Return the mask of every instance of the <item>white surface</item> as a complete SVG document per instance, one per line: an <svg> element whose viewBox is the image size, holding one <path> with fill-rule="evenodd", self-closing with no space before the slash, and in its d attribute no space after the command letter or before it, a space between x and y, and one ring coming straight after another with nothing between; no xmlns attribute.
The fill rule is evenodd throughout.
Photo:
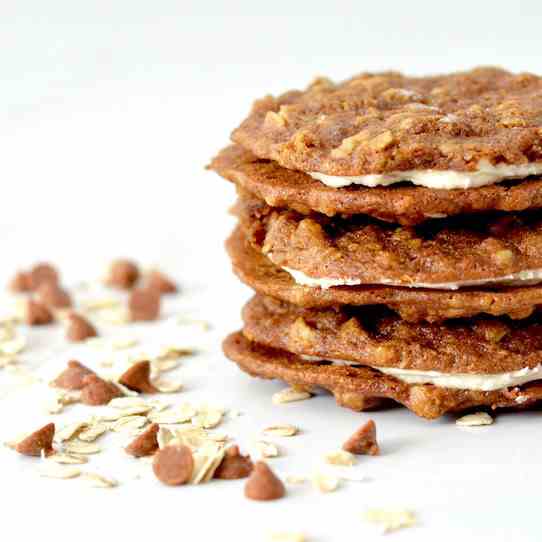
<svg viewBox="0 0 542 542"><path fill-rule="evenodd" d="M317 73L341 79L357 71L393 68L422 73L493 64L541 72L540 3L523 1L497 7L496 2L413 2L379 3L341 2L273 2L274 14L263 12L259 2L88 2L7 0L0 5L0 140L3 195L0 222L2 281L17 267L45 257L59 264L68 284L96 276L109 258L127 254L145 263L156 262L173 271L189 292L165 312L184 312L211 318L216 328L206 336L190 335L206 351L184 370L188 397L214 400L247 413L224 429L244 443L268 422L283 421L299 424L304 434L283 442L284 457L271 461L280 475L308 473L322 454L337 447L368 416L337 408L329 396L284 406L272 406L270 396L281 384L252 380L235 369L220 353L219 339L239 325L239 306L248 293L232 276L221 244L233 222L225 210L233 200L233 187L202 169L212 154L227 142L228 133L246 113L253 98L305 84ZM383 456L360 460L358 468L372 477L370 482L345 486L334 494L318 495L309 488L293 489L286 500L253 504L242 497L242 482L168 489L151 479L129 480L130 460L111 442L111 452L94 460L100 471L117 476L123 484L116 490L85 489L79 482L37 479L31 462L6 449L0 449L4 536L64 540L164 539L260 541L271 530L301 530L315 542L373 540L380 537L359 518L366 507L402 505L417 511L422 526L389 536L399 541L506 540L539 540L540 437L540 412L499 415L496 425L467 431L458 429L450 416L436 422L426 422L401 409L371 414L378 424ZM63 367L69 352L45 353L51 343L62 342L60 330L32 332L28 362L43 365L43 371ZM2 401L2 440L22 424L34 426L48 419L35 399L21 411L14 408L17 397ZM4 371L0 376L2 387L10 382ZM144 326L138 333L156 333Z"/></svg>

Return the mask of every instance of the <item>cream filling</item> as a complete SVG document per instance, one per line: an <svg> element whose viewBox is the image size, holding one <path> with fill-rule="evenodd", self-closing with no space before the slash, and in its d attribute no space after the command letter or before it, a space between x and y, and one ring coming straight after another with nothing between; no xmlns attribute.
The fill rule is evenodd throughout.
<svg viewBox="0 0 542 542"><path fill-rule="evenodd" d="M371 284L407 287L412 288L419 288L449 290L456 290L466 287L491 285L508 286L524 286L537 284L542 282L542 269L532 269L494 278L469 280L453 282L434 283L414 282L403 282L384 279ZM282 269L288 272L297 284L301 285L326 289L337 286L356 286L365 282L358 279L348 279L317 278L311 277L300 271L287 267L282 267Z"/></svg>
<svg viewBox="0 0 542 542"><path fill-rule="evenodd" d="M504 164L492 165L488 160L480 160L477 171L469 171L413 170L399 171L383 174L374 174L355 176L332 176L317 172L309 172L310 176L333 188L339 188L351 185L362 185L368 187L388 186L399 182L408 181L416 185L436 189L469 189L493 184L511 179L523 178L542 173L542 163L538 162L514 165Z"/></svg>
<svg viewBox="0 0 542 542"><path fill-rule="evenodd" d="M398 379L409 384L431 384L438 387L469 390L490 391L523 385L529 382L542 379L542 363L532 368L526 367L515 371L491 374L451 373L444 373L436 371L423 371L386 367L369 366L374 369ZM360 365L360 363L344 360L322 358L313 356L301 355L300 357L307 361L321 361L326 360L338 365Z"/></svg>

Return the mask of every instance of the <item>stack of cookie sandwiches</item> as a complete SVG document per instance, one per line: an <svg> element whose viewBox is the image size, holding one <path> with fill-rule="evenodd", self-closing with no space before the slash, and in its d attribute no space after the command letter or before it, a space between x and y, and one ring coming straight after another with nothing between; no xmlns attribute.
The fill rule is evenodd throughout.
<svg viewBox="0 0 542 542"><path fill-rule="evenodd" d="M234 143L220 152L209 167L236 184L239 196L234 211L240 223L226 243L236 274L257 293L243 309L244 328L224 341L225 354L251 375L281 379L300 388L322 387L331 391L340 405L359 410L373 408L393 399L425 419L475 407L526 407L542 399L542 223L542 78L531 74L513 74L496 68L480 68L468 72L428 77L409 77L396 73L362 74L339 84L320 78L304 90L261 99L231 137Z"/></svg>

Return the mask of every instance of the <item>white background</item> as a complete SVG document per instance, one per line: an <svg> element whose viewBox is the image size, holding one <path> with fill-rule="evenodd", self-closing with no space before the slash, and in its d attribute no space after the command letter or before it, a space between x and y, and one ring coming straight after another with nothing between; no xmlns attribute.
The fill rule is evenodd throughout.
<svg viewBox="0 0 542 542"><path fill-rule="evenodd" d="M164 266L180 280L187 292L167 310L202 316L214 322L213 332L188 337L206 350L187 373L188 398L217 400L246 414L226 428L244 444L268 422L289 421L302 427L304 434L284 443L285 456L272 463L280 474L308 474L320 455L338 446L367 416L336 408L330 396L283 407L271 406L270 396L281 384L255 381L238 372L220 353L220 338L239 325L239 308L249 292L233 279L221 244L234 223L226 212L234 197L232 186L202 169L247 112L253 98L306 85L316 74L342 79L358 71L396 69L416 74L457 70L485 63L542 73L542 3L531 1L284 2L94 1L87 2L2 0L0 7L0 259L0 279L5 280L16 268L44 258L60 265L67 284L96 276L110 258L124 255ZM128 461L117 451L102 460L103 471L124 481L117 490L86 490L76 482L42 480L33 473L34 466L5 449L0 452L0 477L3 498L2 533L58 540L125 537L134 540L159 539L258 541L271 531L292 530L305 532L310 541L374 540L379 536L359 518L367 507L398 506L417 510L421 526L391 536L398 540L540 540L540 414L500 415L494 427L461 432L449 417L429 424L400 409L372 415L380 430L383 456L361 461L358 469L370 475L370 482L346 485L334 494L318 495L308 487L291 491L288 499L271 503L250 503L242 497L242 482L166 490L150 478L131 482L123 470ZM30 332L29 362L48 372L63 365L69 353L57 350L62 332ZM38 403L27 394L2 400L2 433L45 419ZM153 327L145 328L140 333L153 335ZM7 375L0 374L4 386L10 383Z"/></svg>

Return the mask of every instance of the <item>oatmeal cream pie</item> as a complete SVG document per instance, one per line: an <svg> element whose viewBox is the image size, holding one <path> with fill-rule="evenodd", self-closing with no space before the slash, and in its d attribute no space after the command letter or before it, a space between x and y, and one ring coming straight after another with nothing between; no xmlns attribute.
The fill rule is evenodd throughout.
<svg viewBox="0 0 542 542"><path fill-rule="evenodd" d="M477 289L443 290L393 287L389 286L340 286L324 289L297 284L289 273L273 264L267 257L249 243L241 229L237 228L226 242L226 247L231 259L233 269L238 278L258 293L307 308L328 308L340 305L365 306L370 305L384 305L392 309L408 322L430 321L435 322L450 318L468 317L483 313L495 316L507 315L514 319L521 319L530 316L536 308L542 305L542 286L506 287L498 289Z"/></svg>
<svg viewBox="0 0 542 542"><path fill-rule="evenodd" d="M342 187L357 184L371 187L385 186L404 181L436 189L472 188L542 173L542 78L528 73L514 74L501 69L484 67L461 73L424 77L410 77L394 72L361 74L338 84L320 78L303 91L290 91L276 98L269 96L255 103L249 117L232 133L232 139L260 158L273 160L283 167L306 172L327 186Z"/></svg>
<svg viewBox="0 0 542 542"><path fill-rule="evenodd" d="M359 216L346 219L315 214L308 217L291 210L271 208L260 200L253 198L239 200L234 210L248 239L275 264L289 272L298 284L323 288L344 285L385 285L452 290L467 287L523 286L542 282L542 215L534 211L514 214L464 215L452 218L429 221L416 227L403 227Z"/></svg>
<svg viewBox="0 0 542 542"><path fill-rule="evenodd" d="M542 320L539 313L520 321L513 321L507 318L483 317L450 320L440 323L408 323L382 307L343 307L325 310L305 309L269 298L255 296L243 309L244 327L240 336L225 343L226 354L251 374L284 379L291 384L318 385L332 390L344 388L356 396L396 399L424 417L435 417L447 411L483 405L512 406L524 405L542 398ZM254 349L270 357L269 363L262 365L254 362ZM521 399L524 389L537 389L537 394ZM415 405L416 399L432 402L423 406ZM335 381L342 374L343 382Z"/></svg>
<svg viewBox="0 0 542 542"><path fill-rule="evenodd" d="M366 214L382 220L407 225L415 225L430 219L466 213L484 212L492 210L517 211L542 207L542 177L538 176L520 180L510 180L476 188L450 190L429 188L406 183L385 187L350 186L339 189L326 185L303 172L287 169L268 159L260 159L238 144L223 149L212 161L209 167L220 175L273 207L287 207L303 214L310 214L312 210L328 216Z"/></svg>

